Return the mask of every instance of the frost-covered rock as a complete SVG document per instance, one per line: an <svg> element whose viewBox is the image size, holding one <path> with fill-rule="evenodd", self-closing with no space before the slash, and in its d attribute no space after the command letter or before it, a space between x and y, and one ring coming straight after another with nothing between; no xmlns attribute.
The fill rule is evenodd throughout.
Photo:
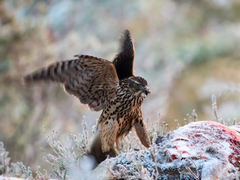
<svg viewBox="0 0 240 180"><path fill-rule="evenodd" d="M240 175L240 124L230 127L225 126L219 123L210 121L201 121L197 122L193 122L174 131L163 137L158 137L155 145L146 150L129 153L124 153L115 158L109 159L100 164L98 168L93 171L92 175L98 175L99 179L110 178L126 178L133 179L137 178L144 179L156 178L161 179L200 179L204 180L221 179L238 179Z"/></svg>

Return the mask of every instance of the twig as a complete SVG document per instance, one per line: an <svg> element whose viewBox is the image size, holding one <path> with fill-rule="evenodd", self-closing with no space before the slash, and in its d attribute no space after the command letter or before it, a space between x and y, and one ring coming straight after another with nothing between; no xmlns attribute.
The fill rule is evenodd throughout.
<svg viewBox="0 0 240 180"><path fill-rule="evenodd" d="M197 166L193 160L191 159L193 158L189 158L194 165L195 166L197 175L187 166L185 166L185 167L194 177L195 178L198 180L199 180L199 172Z"/></svg>
<svg viewBox="0 0 240 180"><path fill-rule="evenodd" d="M220 119L218 115L217 104L216 97L213 93L212 98L212 107L214 114L215 117L217 122L220 122L221 121L221 117Z"/></svg>

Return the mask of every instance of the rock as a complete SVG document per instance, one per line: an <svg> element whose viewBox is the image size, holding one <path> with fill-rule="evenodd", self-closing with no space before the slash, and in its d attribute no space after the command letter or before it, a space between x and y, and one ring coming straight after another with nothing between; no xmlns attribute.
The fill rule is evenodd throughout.
<svg viewBox="0 0 240 180"><path fill-rule="evenodd" d="M98 179L125 178L132 178L147 179L151 178L166 179L182 179L186 180L195 179L209 180L216 179L237 179L240 175L240 133L240 124L229 127L216 122L208 121L201 121L197 122L193 122L169 133L167 136L157 137L156 144L146 150L139 151L128 153L124 153L115 158L108 159L102 163L93 171L92 176L97 175Z"/></svg>

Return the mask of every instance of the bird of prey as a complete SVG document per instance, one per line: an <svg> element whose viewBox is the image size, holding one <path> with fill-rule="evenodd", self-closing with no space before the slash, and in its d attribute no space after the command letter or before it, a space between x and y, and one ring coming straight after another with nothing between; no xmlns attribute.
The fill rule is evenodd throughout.
<svg viewBox="0 0 240 180"><path fill-rule="evenodd" d="M100 135L95 140L92 146L92 154L99 153L95 151L101 151L100 153L114 152L119 153L114 145L118 146L122 138L128 134L133 127L142 144L146 147L150 147L150 142L147 128L142 116L141 106L145 98L150 92L145 79L135 75L134 69L133 67L135 52L134 44L129 31L126 29L121 39L121 49L112 62L101 58L87 55L75 55L76 59L61 61L52 64L45 68L42 68L24 77L24 84L29 85L43 81L49 81L61 83L65 87L66 92L79 98L80 102L84 104L87 104L90 109L96 111L103 110L98 121L98 127ZM102 162L106 157L97 161Z"/></svg>

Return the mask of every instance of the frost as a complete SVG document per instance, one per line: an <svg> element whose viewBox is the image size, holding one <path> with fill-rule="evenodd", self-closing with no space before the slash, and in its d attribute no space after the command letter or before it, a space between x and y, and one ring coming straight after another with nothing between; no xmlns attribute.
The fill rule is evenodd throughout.
<svg viewBox="0 0 240 180"><path fill-rule="evenodd" d="M108 163L112 164L110 169L111 175L108 177L115 178L125 178L134 179L138 178L143 179L147 177L155 179L182 179L186 180L195 179L209 180L216 179L238 179L240 168L239 164L240 160L240 135L234 130L239 128L235 126L233 127L228 127L216 122L206 121L200 121L198 122L193 122L174 131L165 136L158 137L155 145L146 150L122 154L115 158L109 159ZM105 166L105 162L103 162L100 166L101 167ZM98 167L94 172L97 172Z"/></svg>

